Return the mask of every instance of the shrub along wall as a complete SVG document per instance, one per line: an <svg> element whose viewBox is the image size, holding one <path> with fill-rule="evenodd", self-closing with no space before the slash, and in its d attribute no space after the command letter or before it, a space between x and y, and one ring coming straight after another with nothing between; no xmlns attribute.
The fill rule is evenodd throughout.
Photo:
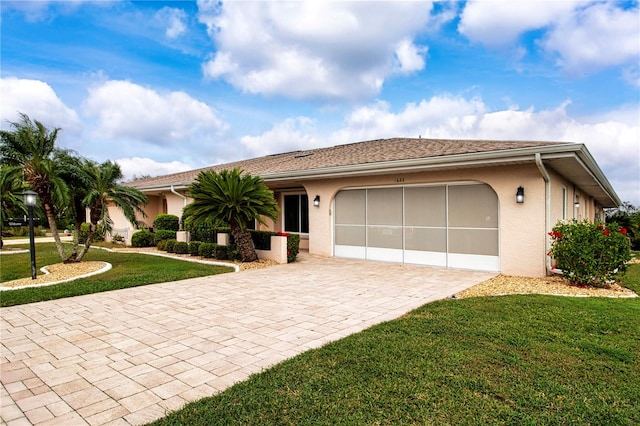
<svg viewBox="0 0 640 426"><path fill-rule="evenodd" d="M162 230L179 231L179 219L177 216L169 214L161 214L156 216L154 220L154 230Z"/></svg>
<svg viewBox="0 0 640 426"><path fill-rule="evenodd" d="M133 247L151 247L154 243L154 236L148 229L143 229L136 232L132 235L131 243Z"/></svg>
<svg viewBox="0 0 640 426"><path fill-rule="evenodd" d="M176 231L170 230L157 230L154 234L154 241L156 245L161 241L172 239L176 239Z"/></svg>

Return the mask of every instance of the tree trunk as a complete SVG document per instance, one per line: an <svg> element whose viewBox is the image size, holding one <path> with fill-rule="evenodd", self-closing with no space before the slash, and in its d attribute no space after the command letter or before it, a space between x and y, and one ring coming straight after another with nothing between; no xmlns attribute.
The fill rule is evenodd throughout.
<svg viewBox="0 0 640 426"><path fill-rule="evenodd" d="M76 258L76 262L80 262L89 250L94 239L95 235L97 231L97 227L100 217L98 208L95 206L90 209L90 224L89 233L87 237L83 247L81 251Z"/></svg>
<svg viewBox="0 0 640 426"><path fill-rule="evenodd" d="M46 200L42 200L42 203L48 223L54 239L58 253L60 256L63 263L67 263L69 259L65 252L58 232L53 209L52 205Z"/></svg>
<svg viewBox="0 0 640 426"><path fill-rule="evenodd" d="M75 214L73 237L73 245L71 255L68 257L74 261L75 261L78 255L79 240L81 232L82 223L84 223L86 219L86 215L84 212L84 207L81 201L82 201L80 197L74 197L73 204L74 202L74 210Z"/></svg>
<svg viewBox="0 0 640 426"><path fill-rule="evenodd" d="M76 262L80 262L89 250L94 238L97 228L97 224L91 223L90 226L90 230L84 245L81 251L77 256L75 260Z"/></svg>
<svg viewBox="0 0 640 426"><path fill-rule="evenodd" d="M232 234L234 238L236 244L240 253L241 259L244 262L252 262L258 260L257 254L255 248L250 232L247 230L242 230L239 224L235 223L230 224Z"/></svg>

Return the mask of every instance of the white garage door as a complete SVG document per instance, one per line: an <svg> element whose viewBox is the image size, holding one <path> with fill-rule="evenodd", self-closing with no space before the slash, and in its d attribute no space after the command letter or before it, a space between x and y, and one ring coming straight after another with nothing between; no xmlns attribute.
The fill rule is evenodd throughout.
<svg viewBox="0 0 640 426"><path fill-rule="evenodd" d="M493 271L499 271L498 202L495 192L486 184L465 183L434 186L416 186L341 190L335 197L334 234L334 255L340 257L376 260Z"/></svg>

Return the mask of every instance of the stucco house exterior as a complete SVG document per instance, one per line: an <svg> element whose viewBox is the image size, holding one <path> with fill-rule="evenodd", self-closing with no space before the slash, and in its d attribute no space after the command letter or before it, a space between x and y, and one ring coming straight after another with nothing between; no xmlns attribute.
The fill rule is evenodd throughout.
<svg viewBox="0 0 640 426"><path fill-rule="evenodd" d="M442 140L415 138L391 138L277 154L168 175L128 182L149 196L146 223L151 226L156 215L166 213L181 216L183 208L189 201L185 193L200 171L241 168L248 173L261 176L274 193L281 210L278 221L269 223L268 230L295 232L301 234L301 247L316 255L493 271L509 275L544 276L549 272L549 239L547 233L559 220L584 219L604 221L604 209L618 207L622 202L585 146L578 143L470 140ZM130 239L133 228L115 208L111 213L115 230Z"/></svg>

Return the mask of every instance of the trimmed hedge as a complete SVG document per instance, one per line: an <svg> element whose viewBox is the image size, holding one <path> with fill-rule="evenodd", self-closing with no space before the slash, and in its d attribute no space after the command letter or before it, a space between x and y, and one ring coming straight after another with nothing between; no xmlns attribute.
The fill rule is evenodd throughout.
<svg viewBox="0 0 640 426"><path fill-rule="evenodd" d="M176 231L168 230L156 230L156 231L154 235L154 240L155 244L157 244L161 241L165 240L176 239Z"/></svg>
<svg viewBox="0 0 640 426"><path fill-rule="evenodd" d="M189 253L193 256L199 256L199 248L201 244L204 244L200 241L191 241L189 245Z"/></svg>
<svg viewBox="0 0 640 426"><path fill-rule="evenodd" d="M199 255L206 258L213 258L216 248L218 245L214 243L201 243L199 247Z"/></svg>
<svg viewBox="0 0 640 426"><path fill-rule="evenodd" d="M179 231L179 219L177 216L169 214L161 214L156 216L154 220L154 230L164 230Z"/></svg>
<svg viewBox="0 0 640 426"><path fill-rule="evenodd" d="M189 252L189 245L187 242L179 241L181 242L176 242L173 247L174 253L179 254L188 254Z"/></svg>
<svg viewBox="0 0 640 426"><path fill-rule="evenodd" d="M271 250L271 236L278 235L274 232L270 231L250 230L250 232L255 248L259 250Z"/></svg>
<svg viewBox="0 0 640 426"><path fill-rule="evenodd" d="M169 253L174 253L174 247L177 242L177 240L173 239L168 239L170 240L166 240L166 251Z"/></svg>
<svg viewBox="0 0 640 426"><path fill-rule="evenodd" d="M133 247L148 247L153 246L154 238L153 234L147 229L143 229L136 232L132 234L132 238L131 243Z"/></svg>
<svg viewBox="0 0 640 426"><path fill-rule="evenodd" d="M163 241L159 241L156 246L158 250L165 251L166 251L166 242L169 240L161 240Z"/></svg>
<svg viewBox="0 0 640 426"><path fill-rule="evenodd" d="M214 254L215 258L219 259L220 260L228 260L229 258L229 251L227 246L221 245L217 245L215 248Z"/></svg>

